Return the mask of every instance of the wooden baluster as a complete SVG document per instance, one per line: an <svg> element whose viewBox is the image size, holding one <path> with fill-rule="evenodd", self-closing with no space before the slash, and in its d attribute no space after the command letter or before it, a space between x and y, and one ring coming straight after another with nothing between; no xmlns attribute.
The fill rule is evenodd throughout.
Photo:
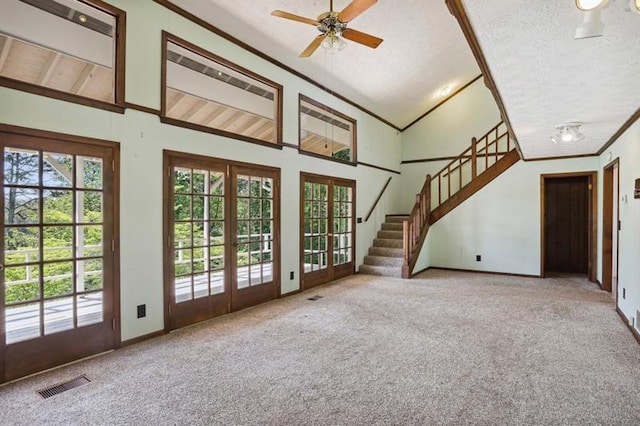
<svg viewBox="0 0 640 426"><path fill-rule="evenodd" d="M441 196L441 186L442 188L441 179L441 174L438 174L438 205L439 207L442 203Z"/></svg>
<svg viewBox="0 0 640 426"><path fill-rule="evenodd" d="M488 167L488 153L489 149L488 142L488 137L485 137L485 147L484 151L485 161L485 167L484 171L486 171Z"/></svg>
<svg viewBox="0 0 640 426"><path fill-rule="evenodd" d="M403 249L405 261L406 264L410 263L409 262L409 221L407 220L403 220Z"/></svg>
<svg viewBox="0 0 640 426"><path fill-rule="evenodd" d="M447 200L451 197L451 171L450 166L448 166L447 171L447 185L448 189Z"/></svg>
<svg viewBox="0 0 640 426"><path fill-rule="evenodd" d="M458 169L459 171L459 179L458 190L459 192L462 186L462 169L463 165L462 160L460 160L460 164Z"/></svg>
<svg viewBox="0 0 640 426"><path fill-rule="evenodd" d="M477 152L477 146L476 148L477 141L475 137L473 137L472 140L472 152L471 156L472 166L472 180L476 178L477 174L477 164L476 160Z"/></svg>
<svg viewBox="0 0 640 426"><path fill-rule="evenodd" d="M495 160L494 164L498 161L499 153L499 138L498 140L499 135L498 131L498 127L496 127L495 134Z"/></svg>

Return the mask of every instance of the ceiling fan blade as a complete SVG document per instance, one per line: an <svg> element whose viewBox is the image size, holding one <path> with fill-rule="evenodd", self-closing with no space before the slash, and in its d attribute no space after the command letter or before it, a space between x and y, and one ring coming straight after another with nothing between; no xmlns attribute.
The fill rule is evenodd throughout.
<svg viewBox="0 0 640 426"><path fill-rule="evenodd" d="M312 55L318 47L319 47L326 36L326 34L322 34L318 36L310 43L310 45L298 56L303 57L308 57Z"/></svg>
<svg viewBox="0 0 640 426"><path fill-rule="evenodd" d="M375 4L378 0L353 0L349 5L338 14L338 20L345 23L351 21Z"/></svg>
<svg viewBox="0 0 640 426"><path fill-rule="evenodd" d="M342 31L342 37L355 42L375 49L382 43L383 39L374 36L355 30L347 28Z"/></svg>
<svg viewBox="0 0 640 426"><path fill-rule="evenodd" d="M305 23L310 25L317 26L318 22L315 20L286 12L280 10L276 10L271 13L271 15L299 22Z"/></svg>

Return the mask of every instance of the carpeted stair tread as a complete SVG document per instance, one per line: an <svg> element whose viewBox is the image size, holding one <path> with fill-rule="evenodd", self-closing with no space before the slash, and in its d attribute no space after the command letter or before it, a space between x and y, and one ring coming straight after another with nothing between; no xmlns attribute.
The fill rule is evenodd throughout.
<svg viewBox="0 0 640 426"><path fill-rule="evenodd" d="M392 222L386 222L381 224L381 230L386 231L402 231L403 229L403 225L402 223Z"/></svg>
<svg viewBox="0 0 640 426"><path fill-rule="evenodd" d="M403 239L391 239L375 238L373 242L374 247L383 247L402 248L403 243Z"/></svg>
<svg viewBox="0 0 640 426"><path fill-rule="evenodd" d="M403 258L403 248L383 247L370 247L367 255L374 256L396 257Z"/></svg>
<svg viewBox="0 0 640 426"><path fill-rule="evenodd" d="M401 267L404 261L405 260L401 257L374 256L364 256L364 264L369 265L378 266Z"/></svg>
<svg viewBox="0 0 640 426"><path fill-rule="evenodd" d="M401 231L392 231L382 230L377 232L377 238L386 239L402 239L403 237L403 232Z"/></svg>
<svg viewBox="0 0 640 426"><path fill-rule="evenodd" d="M376 266L372 265L368 265L362 264L359 269L359 273L364 274L384 276L391 277L396 277L401 278L401 268L397 267Z"/></svg>
<svg viewBox="0 0 640 426"><path fill-rule="evenodd" d="M387 216L385 222L390 223L401 223L405 220L409 218L408 214L403 216Z"/></svg>

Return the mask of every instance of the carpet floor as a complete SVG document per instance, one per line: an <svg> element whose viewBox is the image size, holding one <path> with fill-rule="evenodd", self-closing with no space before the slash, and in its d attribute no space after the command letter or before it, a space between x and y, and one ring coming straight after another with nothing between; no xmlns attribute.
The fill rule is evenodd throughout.
<svg viewBox="0 0 640 426"><path fill-rule="evenodd" d="M582 277L562 276L540 279L430 270L411 280L357 275L302 293L211 320L101 356L0 387L0 425L62 424L67 425L425 425L450 424L513 425L535 424L546 425L640 425L640 347L614 310L613 298ZM35 391L85 374L92 382L44 400ZM315 302L307 299L314 295L323 296Z"/></svg>

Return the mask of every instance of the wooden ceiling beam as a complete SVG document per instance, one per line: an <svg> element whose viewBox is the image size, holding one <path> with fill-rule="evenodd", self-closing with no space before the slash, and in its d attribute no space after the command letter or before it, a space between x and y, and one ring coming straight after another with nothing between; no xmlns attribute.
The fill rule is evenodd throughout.
<svg viewBox="0 0 640 426"><path fill-rule="evenodd" d="M37 80L36 79L36 84L43 86L47 85L58 63L62 56L61 54L57 52L51 51L47 60L40 73Z"/></svg>
<svg viewBox="0 0 640 426"><path fill-rule="evenodd" d="M1 47L0 50L0 72L1 72L5 64L12 46L13 40L13 38L7 37L5 37Z"/></svg>
<svg viewBox="0 0 640 426"><path fill-rule="evenodd" d="M87 63L84 67L82 71L70 91L70 92L76 94L80 94L84 89L90 80L93 73L98 66L94 64Z"/></svg>
<svg viewBox="0 0 640 426"><path fill-rule="evenodd" d="M207 102L203 100L199 99L198 99L194 105L187 111L182 115L181 119L185 121L189 121L191 119L207 105Z"/></svg>

